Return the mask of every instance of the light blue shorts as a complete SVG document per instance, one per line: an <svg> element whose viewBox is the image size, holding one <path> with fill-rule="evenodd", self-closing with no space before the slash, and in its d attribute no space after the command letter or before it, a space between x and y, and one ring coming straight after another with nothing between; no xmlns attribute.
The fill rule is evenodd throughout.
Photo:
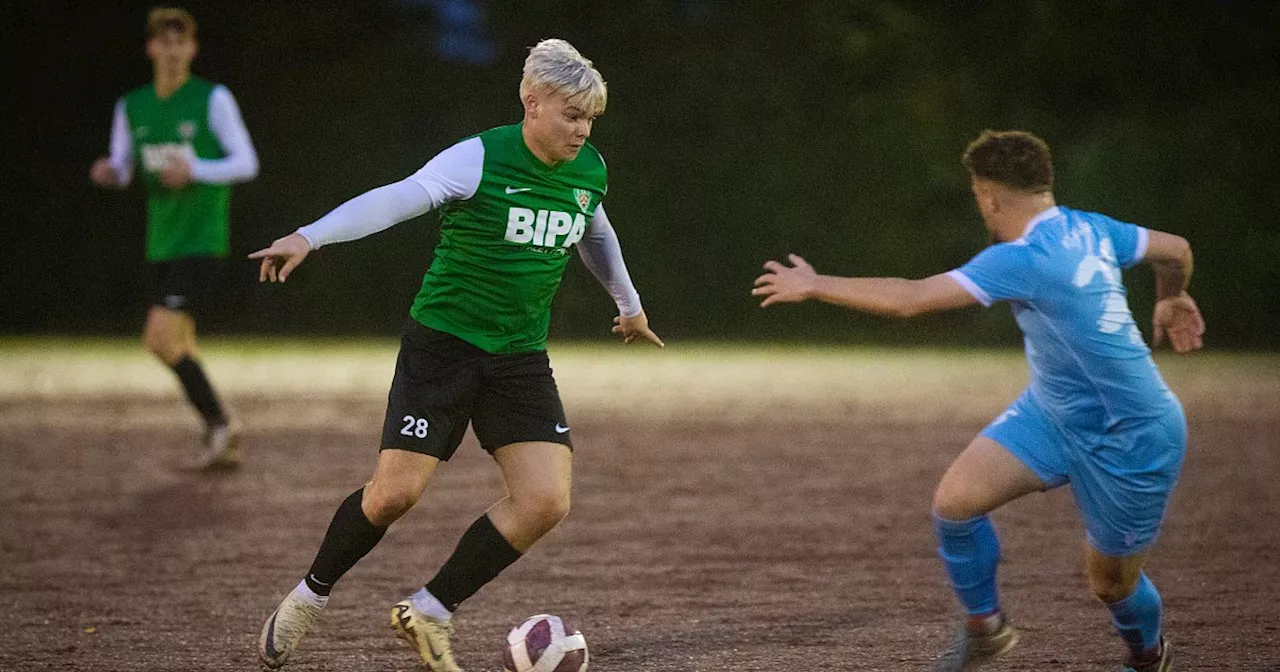
<svg viewBox="0 0 1280 672"><path fill-rule="evenodd" d="M1117 431L1089 436L1064 431L1051 421L1028 389L980 434L997 442L1027 466L1051 489L1069 483L1085 526L1089 544L1105 555L1121 558L1146 551L1157 538L1170 495L1180 475L1186 448L1186 421L1180 405L1175 404L1164 416L1138 421Z"/></svg>

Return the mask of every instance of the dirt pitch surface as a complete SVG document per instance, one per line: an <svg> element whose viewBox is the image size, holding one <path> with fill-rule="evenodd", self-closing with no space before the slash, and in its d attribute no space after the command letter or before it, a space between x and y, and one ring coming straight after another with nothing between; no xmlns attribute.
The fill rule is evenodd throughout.
<svg viewBox="0 0 1280 672"><path fill-rule="evenodd" d="M505 632L534 612L558 613L579 625L590 642L592 672L701 671L922 670L951 637L957 611L934 552L928 509L932 488L950 460L1023 387L1026 371L1018 353L704 348L669 347L666 352L564 345L551 350L577 444L574 510L561 526L460 610L455 649L466 670L498 671ZM204 359L243 423L247 463L238 473L217 476L184 474L174 468L196 445L198 430L169 373L127 344L25 341L0 346L0 670L252 670L260 623L306 570L336 505L371 473L395 344L213 343ZM1190 454L1149 572L1164 595L1167 628L1182 670L1279 671L1280 652L1280 357L1207 355L1159 360L1190 416ZM286 670L420 670L414 656L387 628L389 606L430 578L468 524L502 494L497 470L470 436L419 503L339 585L323 619ZM1083 533L1067 489L1016 501L995 515L1005 558L1000 574L1005 606L1023 631L1023 643L991 670L1116 670L1122 651L1105 610L1089 596L1081 565Z"/></svg>

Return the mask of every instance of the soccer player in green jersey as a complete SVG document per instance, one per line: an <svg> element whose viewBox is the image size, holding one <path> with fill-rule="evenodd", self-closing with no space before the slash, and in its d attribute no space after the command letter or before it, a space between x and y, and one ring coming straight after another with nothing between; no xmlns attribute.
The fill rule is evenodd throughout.
<svg viewBox="0 0 1280 672"><path fill-rule="evenodd" d="M190 466L200 469L235 467L239 462L236 431L198 360L195 314L205 306L217 284L220 262L229 252L228 208L231 183L251 180L258 172L258 158L233 96L226 87L191 75L191 63L197 53L196 24L190 13L178 8L155 8L148 15L146 51L154 67L154 82L127 93L115 106L109 156L98 159L89 170L92 183L104 188L123 189L132 182L135 159L141 159L143 185L147 194L146 258L154 267L156 283L142 338L148 350L176 372L189 400L207 424L202 447Z"/></svg>
<svg viewBox="0 0 1280 672"><path fill-rule="evenodd" d="M458 672L450 646L451 617L459 605L521 556L568 514L572 460L570 429L545 352L551 303L573 248L614 299L620 313L612 330L629 342L637 338L664 345L649 327L602 202L607 190L605 163L587 139L606 102L606 87L598 71L567 42L552 39L533 46L524 66L520 89L524 122L488 130L447 148L406 179L362 194L309 225L248 256L262 261L259 279L283 282L311 251L326 244L358 239L434 209L441 212L441 240L409 314L388 399L377 466L371 480L340 504L308 573L264 623L258 647L259 658L270 668L282 666L320 615L334 584L380 541L388 526L416 504L437 466L455 452L469 423L500 469L508 492L467 530L442 568L423 588L391 608L391 627L416 649L432 672Z"/></svg>

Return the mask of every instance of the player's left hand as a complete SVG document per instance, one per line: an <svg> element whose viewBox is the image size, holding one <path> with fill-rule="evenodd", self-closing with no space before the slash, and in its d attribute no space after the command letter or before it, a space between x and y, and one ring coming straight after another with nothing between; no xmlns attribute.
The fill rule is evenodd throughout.
<svg viewBox="0 0 1280 672"><path fill-rule="evenodd" d="M163 185L169 188L174 189L185 187L193 181L191 165L186 159L179 157L171 157L159 172L159 177Z"/></svg>
<svg viewBox="0 0 1280 672"><path fill-rule="evenodd" d="M113 167L109 157L101 157L94 162L91 167L90 174L91 181L99 187L117 189L121 188L120 180Z"/></svg>
<svg viewBox="0 0 1280 672"><path fill-rule="evenodd" d="M812 297L817 276L815 269L803 258L795 254L789 254L788 259L793 265L789 267L777 261L766 261L763 267L770 272L755 278L752 295L765 297L760 306L765 307L775 303L792 303L804 301Z"/></svg>
<svg viewBox="0 0 1280 672"><path fill-rule="evenodd" d="M619 316L614 318L614 325L611 331L622 336L625 343L629 344L637 338L641 338L648 341L661 348L666 347L663 342L648 326L646 314L642 311L638 315L631 317L625 317Z"/></svg>
<svg viewBox="0 0 1280 672"><path fill-rule="evenodd" d="M1152 347L1159 346L1166 334L1174 351L1180 354L1192 352L1202 347L1205 323L1196 303L1186 292L1179 295L1167 297L1158 301L1154 307Z"/></svg>

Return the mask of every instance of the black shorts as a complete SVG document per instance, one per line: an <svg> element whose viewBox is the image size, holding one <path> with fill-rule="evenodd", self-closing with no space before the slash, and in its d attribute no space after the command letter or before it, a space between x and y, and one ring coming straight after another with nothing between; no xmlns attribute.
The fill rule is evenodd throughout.
<svg viewBox="0 0 1280 672"><path fill-rule="evenodd" d="M216 301L224 279L225 263L223 259L214 257L184 257L152 264L154 278L153 282L152 305L187 313L194 317L208 314Z"/></svg>
<svg viewBox="0 0 1280 672"><path fill-rule="evenodd" d="M411 318L402 339L387 405L381 448L403 449L448 460L458 447L470 422L482 447L490 453L507 444L529 441L553 442L572 448L568 424L546 352L491 354L455 336L425 327Z"/></svg>

